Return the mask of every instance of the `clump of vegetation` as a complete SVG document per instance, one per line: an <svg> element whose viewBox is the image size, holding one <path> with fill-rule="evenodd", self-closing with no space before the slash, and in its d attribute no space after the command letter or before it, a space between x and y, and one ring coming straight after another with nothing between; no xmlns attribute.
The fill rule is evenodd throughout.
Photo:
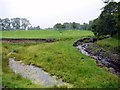
<svg viewBox="0 0 120 90"><path fill-rule="evenodd" d="M97 19L93 20L91 27L92 27L92 30L95 36L98 38L101 36L106 35L110 35L112 37L117 34L119 33L119 27L120 25L119 24L120 20L118 16L120 16L119 9L120 3L118 2L119 3L115 2L109 2L103 9L100 15Z"/></svg>
<svg viewBox="0 0 120 90"><path fill-rule="evenodd" d="M120 53L120 48L119 50L120 46L119 44L120 40L119 39L113 38L107 38L96 42L97 44L107 50L115 52Z"/></svg>
<svg viewBox="0 0 120 90"><path fill-rule="evenodd" d="M89 40L84 40L84 43L89 43L91 41Z"/></svg>
<svg viewBox="0 0 120 90"><path fill-rule="evenodd" d="M0 46L1 49L2 47L2 53L1 51L2 55L2 83L3 87L8 88L35 88L33 87L40 88L44 86L42 86L33 84L31 81L23 78L18 74L14 74L11 69L10 69L8 65L8 61L9 57L7 57L7 55L9 52L11 48L15 48L19 46L18 45L8 44L6 43L5 45L4 42L2 46ZM3 46L7 46L8 48L7 49ZM13 57L12 54L11 57Z"/></svg>

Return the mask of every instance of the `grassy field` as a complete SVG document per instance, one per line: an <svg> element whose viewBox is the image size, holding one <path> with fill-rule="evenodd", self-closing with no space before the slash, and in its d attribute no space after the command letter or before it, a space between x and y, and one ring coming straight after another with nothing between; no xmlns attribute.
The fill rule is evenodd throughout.
<svg viewBox="0 0 120 90"><path fill-rule="evenodd" d="M97 41L97 44L107 50L110 50L111 51L120 53L120 40L116 38L108 38L106 39L102 39L104 40Z"/></svg>
<svg viewBox="0 0 120 90"><path fill-rule="evenodd" d="M65 30L61 32L57 30L33 30L25 31L22 30L18 31L3 31L2 33L2 37L5 38L54 38L59 40L64 39L72 39L79 38L83 36L89 36L93 35L93 33L89 31L80 30L82 31L78 30Z"/></svg>
<svg viewBox="0 0 120 90"><path fill-rule="evenodd" d="M25 64L34 64L37 66L41 67L52 75L55 75L59 77L57 78L61 78L66 82L71 84L75 87L73 88L118 88L118 78L116 75L112 74L105 69L107 68L101 68L96 66L96 61L91 58L79 52L76 48L72 46L74 42L83 37L86 37L93 36L93 33L89 31L82 31L74 30L63 31L62 34L58 31L50 30L46 30L42 31L5 31L2 33L4 38L54 38L59 40L59 41L52 43L48 43L28 44L21 44L7 43L3 43L2 48L2 52L1 52L3 56L2 58L3 76L3 80L2 82L5 86L14 88L18 87L25 88L25 87L29 88L33 87L37 87L39 88L44 86L40 86L32 84L31 81L22 78L18 75L14 75L10 69L8 67L8 58L11 57L15 57L17 61L18 60L22 60ZM14 54L13 54L8 57L7 56L7 55L11 50L14 51Z"/></svg>

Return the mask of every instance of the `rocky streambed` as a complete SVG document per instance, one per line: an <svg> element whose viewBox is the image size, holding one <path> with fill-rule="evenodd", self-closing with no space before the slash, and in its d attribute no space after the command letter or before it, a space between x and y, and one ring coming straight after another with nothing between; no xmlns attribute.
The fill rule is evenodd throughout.
<svg viewBox="0 0 120 90"><path fill-rule="evenodd" d="M30 80L34 83L39 85L48 86L46 87L57 86L64 86L62 85L67 86L69 87L70 86L68 83L64 83L62 79L56 79L56 76L52 76L48 73L46 72L41 68L31 65L26 65L21 61L16 61L12 58L10 58L9 61L9 65L10 69L12 69L15 74L19 74L23 77Z"/></svg>
<svg viewBox="0 0 120 90"><path fill-rule="evenodd" d="M97 66L102 67L107 67L109 71L113 73L118 75L119 77L120 75L120 64L119 55L116 53L110 52L112 51L107 51L102 48L93 42L97 41L95 40L97 39L86 38L79 40L72 45L75 46L78 50L79 48L80 52L95 59L97 64ZM87 39L87 43L86 41Z"/></svg>

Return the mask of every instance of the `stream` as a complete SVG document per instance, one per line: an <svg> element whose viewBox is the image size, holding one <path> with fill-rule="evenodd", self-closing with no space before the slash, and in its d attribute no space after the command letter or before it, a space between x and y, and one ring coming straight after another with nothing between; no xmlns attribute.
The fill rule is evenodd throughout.
<svg viewBox="0 0 120 90"><path fill-rule="evenodd" d="M54 85L61 86L66 84L61 80L63 79L56 79L56 76L50 76L50 74L46 72L41 68L31 65L26 65L21 61L16 61L12 58L9 58L9 65L10 69L12 69L15 74L19 74L23 77L32 81L33 83L45 86L56 86Z"/></svg>
<svg viewBox="0 0 120 90"><path fill-rule="evenodd" d="M76 46L77 50L78 48L79 50L82 54L84 54L93 58L98 62L102 64L103 67L103 65L109 68L109 71L113 73L118 75L119 76L120 76L120 72L119 67L120 67L119 63L118 63L113 60L111 60L113 59L103 55L106 53L107 53L107 52L101 49L100 50L96 52L97 51L90 51L90 49L89 45L94 43L82 43L84 44L80 44ZM114 58L115 58L114 54L113 57Z"/></svg>

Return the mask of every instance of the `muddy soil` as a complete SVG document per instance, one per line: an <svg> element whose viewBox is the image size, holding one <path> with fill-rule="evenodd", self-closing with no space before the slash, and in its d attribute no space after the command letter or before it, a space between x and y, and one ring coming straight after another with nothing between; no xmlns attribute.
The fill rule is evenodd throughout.
<svg viewBox="0 0 120 90"><path fill-rule="evenodd" d="M14 38L16 39L12 38L2 38L1 40L0 38L0 42L14 43L34 43L45 42L52 43L50 42L54 42L57 41L53 38L43 39L35 38L37 39L29 38L30 39L26 38L16 38L18 39Z"/></svg>
<svg viewBox="0 0 120 90"><path fill-rule="evenodd" d="M120 62L118 53L112 53L114 52L104 50L103 48L94 43L96 40L89 38L83 38L85 39L81 39L74 43L73 46L74 46L79 49L82 53L95 59L97 64L97 66L102 67L107 67L109 71L113 73L118 75L119 77L120 75ZM87 43L86 41L87 39Z"/></svg>

